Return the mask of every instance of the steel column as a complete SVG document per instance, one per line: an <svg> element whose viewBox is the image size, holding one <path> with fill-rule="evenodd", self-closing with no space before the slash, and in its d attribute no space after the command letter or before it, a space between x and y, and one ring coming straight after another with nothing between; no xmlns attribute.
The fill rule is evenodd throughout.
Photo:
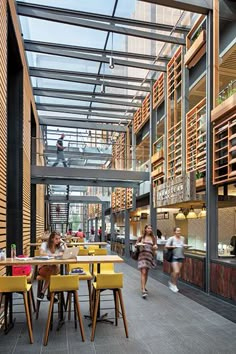
<svg viewBox="0 0 236 354"><path fill-rule="evenodd" d="M129 210L126 209L124 212L125 220L125 256L128 257L130 256L130 250L129 252L130 244L130 224L129 219L130 215L129 214Z"/></svg>
<svg viewBox="0 0 236 354"><path fill-rule="evenodd" d="M96 242L100 241L98 237L98 219L96 216L95 221L95 240Z"/></svg>
<svg viewBox="0 0 236 354"><path fill-rule="evenodd" d="M211 274L210 269L211 263L211 259L218 257L218 188L212 184L213 164L213 141L211 125L211 111L213 107L213 89L212 85L213 79L213 14L210 10L207 16L207 26L206 71L206 206L207 210L206 221L206 286L206 291L209 295L210 291Z"/></svg>
<svg viewBox="0 0 236 354"><path fill-rule="evenodd" d="M134 131L134 126L132 123L132 170L135 171L136 171L136 135Z"/></svg>
<svg viewBox="0 0 236 354"><path fill-rule="evenodd" d="M181 94L182 104L181 102L182 107L181 112L181 123L182 143L182 148L181 146L182 152L182 174L183 176L186 172L186 114L189 110L189 71L185 65L184 64L184 55L182 57L182 77ZM186 48L184 48L184 53L185 55L186 49Z"/></svg>
<svg viewBox="0 0 236 354"><path fill-rule="evenodd" d="M102 230L101 241L105 241L105 232L106 228L105 219L105 214L106 204L104 203L102 203Z"/></svg>
<svg viewBox="0 0 236 354"><path fill-rule="evenodd" d="M115 238L115 228L114 230L115 222L115 216L113 212L112 213L112 209L111 207L110 220L111 227L110 231L111 235L110 238L110 242L111 246L113 242L114 244Z"/></svg>

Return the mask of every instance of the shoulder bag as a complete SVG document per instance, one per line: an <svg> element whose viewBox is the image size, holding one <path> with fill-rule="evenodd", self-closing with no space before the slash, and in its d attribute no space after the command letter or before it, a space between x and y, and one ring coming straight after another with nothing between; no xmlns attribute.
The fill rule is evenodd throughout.
<svg viewBox="0 0 236 354"><path fill-rule="evenodd" d="M140 251L139 247L136 247L135 251L133 253L132 251L131 257L132 259L137 260L138 260L139 255ZM141 241L142 238L140 237L137 241L137 243Z"/></svg>
<svg viewBox="0 0 236 354"><path fill-rule="evenodd" d="M165 249L163 253L163 256L164 260L168 261L166 262L171 262L173 257L173 249ZM170 246L174 245L173 244L173 240L172 238Z"/></svg>

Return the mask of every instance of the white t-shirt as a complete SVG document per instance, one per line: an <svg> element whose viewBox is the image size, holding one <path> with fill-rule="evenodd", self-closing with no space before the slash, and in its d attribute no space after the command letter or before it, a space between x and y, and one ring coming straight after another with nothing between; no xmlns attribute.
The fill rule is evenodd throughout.
<svg viewBox="0 0 236 354"><path fill-rule="evenodd" d="M48 247L47 242L43 242L41 245L40 250L44 253L45 253L50 256L53 256L58 254L64 251L64 247L61 243L60 247L55 249L55 253L52 253Z"/></svg>
<svg viewBox="0 0 236 354"><path fill-rule="evenodd" d="M182 236L179 237L181 238L176 238L174 235L167 240L166 246L173 246L177 247L173 249L173 258L176 259L180 258L184 258L184 237Z"/></svg>

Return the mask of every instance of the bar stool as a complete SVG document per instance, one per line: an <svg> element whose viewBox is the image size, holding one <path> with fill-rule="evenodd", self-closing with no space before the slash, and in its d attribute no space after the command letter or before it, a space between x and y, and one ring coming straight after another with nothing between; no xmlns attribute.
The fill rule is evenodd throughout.
<svg viewBox="0 0 236 354"><path fill-rule="evenodd" d="M96 328L97 317L100 299L100 293L106 290L113 290L114 299L115 305L115 322L116 326L118 325L119 307L119 303L120 303L123 320L125 331L126 336L128 339L128 329L123 299L122 295L121 288L123 288L123 273L116 273L114 274L97 274L96 280L93 284L93 289L94 297L93 295L94 303L93 319L92 324L91 341L94 341L95 332Z"/></svg>
<svg viewBox="0 0 236 354"><path fill-rule="evenodd" d="M51 295L51 298L49 306L48 316L45 333L44 340L44 345L46 346L48 342L49 331L53 316L53 311L54 299L55 293L61 293L66 292L73 295L74 299L75 327L77 329L77 324L76 319L78 314L78 316L82 341L85 341L85 337L83 323L81 314L80 310L79 299L77 292L79 288L79 280L77 275L64 275L60 276L56 275L52 275L50 278L50 283L49 287Z"/></svg>
<svg viewBox="0 0 236 354"><path fill-rule="evenodd" d="M79 264L79 268L82 268L85 274L75 274L77 275L79 280L82 281L82 280L87 281L88 290L89 302L89 306L90 316L92 316L92 305L91 286L91 282L93 278L93 276L90 271L90 268L88 263L81 263L83 264ZM78 264L74 263L76 264L68 264L68 268L67 269L69 274L74 269L78 268ZM69 306L68 319L70 319L70 312L71 300L71 296L68 297ZM87 251L89 250L85 250L83 251Z"/></svg>
<svg viewBox="0 0 236 354"><path fill-rule="evenodd" d="M0 293L5 296L4 316L6 320L8 308L8 300L9 294L15 293L19 293L23 295L25 311L30 342L32 345L33 343L32 318L31 313L30 294L31 293L29 293L32 286L31 284L27 284L27 277L25 276L0 276ZM2 298L1 296L1 300L2 302ZM1 304L0 302L0 306L1 308Z"/></svg>
<svg viewBox="0 0 236 354"><path fill-rule="evenodd" d="M115 272L114 267L114 263L101 263L100 266L100 271L99 273L102 274L114 274ZM96 278L97 274L98 274L97 268L97 264L94 264L93 269L93 274Z"/></svg>
<svg viewBox="0 0 236 354"><path fill-rule="evenodd" d="M107 249L105 248L98 248L100 249L95 249L94 251L94 255L107 255L108 253Z"/></svg>

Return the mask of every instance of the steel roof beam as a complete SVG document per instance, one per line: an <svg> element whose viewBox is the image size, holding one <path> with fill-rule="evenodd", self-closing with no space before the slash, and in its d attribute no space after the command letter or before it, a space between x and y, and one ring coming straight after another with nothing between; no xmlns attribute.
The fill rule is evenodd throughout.
<svg viewBox="0 0 236 354"><path fill-rule="evenodd" d="M86 118L84 117L75 117L77 116L70 117L60 116L54 117L56 116L49 116L43 115L40 117L44 118L44 117L56 119L57 121L68 120L72 121L73 122L77 122L79 121L84 122L101 123L116 124L125 124L129 123L129 120L125 120L125 119L117 121L116 118L106 118L99 118L91 117L88 119L86 114Z"/></svg>
<svg viewBox="0 0 236 354"><path fill-rule="evenodd" d="M99 123L91 122L87 120L82 121L69 120L62 119L58 121L58 119L54 119L40 118L39 120L39 124L42 125L71 128L84 129L95 130L104 131L125 132L126 132L127 128L125 126L116 124L104 123Z"/></svg>
<svg viewBox="0 0 236 354"><path fill-rule="evenodd" d="M28 3L17 1L17 8L19 14L23 14L24 9L30 7L36 9L38 8L43 9L48 9L54 12L62 13L67 16L75 16L81 18L98 21L104 22L108 22L114 24L124 25L143 28L170 32L173 28L173 26L168 24L156 23L139 20L112 16L107 15L103 14L99 14L86 12L67 9L64 9L46 6L39 5L35 5ZM181 33L185 33L189 31L189 28L185 26L177 26L174 30L174 32Z"/></svg>
<svg viewBox="0 0 236 354"><path fill-rule="evenodd" d="M36 67L29 67L30 72L34 72L35 70L39 70L44 72L55 73L66 75L74 76L77 77L94 78L104 80L122 81L129 82L143 82L144 80L143 78L139 77L134 77L117 75L103 74L85 72L77 71L63 70L46 68ZM149 82L152 80L150 79L145 79L145 82Z"/></svg>
<svg viewBox="0 0 236 354"><path fill-rule="evenodd" d="M149 87L134 85L130 85L121 83L113 82L88 79L77 77L69 76L71 75L58 74L55 72L44 72L43 70L37 69L32 69L34 70L30 70L30 75L35 77L51 79L64 81L82 83L92 85L101 85L103 84L108 87L113 87L131 90L149 92L150 88Z"/></svg>
<svg viewBox="0 0 236 354"><path fill-rule="evenodd" d="M112 112L119 113L119 112L123 113L128 112L133 113L137 110L130 108L128 110L125 108L115 108L111 107L95 106L91 107L80 105L62 104L55 104L55 105L60 107L62 108L74 109L78 110L85 111L84 115L85 113L86 115L88 110L91 113L89 114L93 114L93 111L100 112ZM36 103L38 107L46 105L47 106L51 107L51 105L54 106L54 104L47 103Z"/></svg>
<svg viewBox="0 0 236 354"><path fill-rule="evenodd" d="M117 33L125 35L148 39L152 40L157 41L182 45L185 45L185 39L172 36L155 33L147 31L143 31L135 29L128 27L117 26L111 23L113 18L114 17L110 17L109 24L104 23L104 18L102 22L90 20L86 20L79 18L79 12L73 10L69 11L65 9L61 9L59 8L28 4L24 3L18 3L17 10L19 15L24 16L45 20L56 22L88 28L103 31ZM169 31L170 31L174 28L170 26ZM155 28L157 30L157 23ZM76 18L76 12L78 16Z"/></svg>
<svg viewBox="0 0 236 354"><path fill-rule="evenodd" d="M100 62L109 64L110 58L100 55L84 54L79 52L76 48L76 46L69 46L58 44L53 44L45 42L34 41L28 40L24 40L24 46L26 51L36 52L46 54L66 57L91 61ZM140 68L143 69L157 71L166 72L166 67L154 64L149 64L141 62L121 59L114 58L114 64L123 66L128 67Z"/></svg>
<svg viewBox="0 0 236 354"><path fill-rule="evenodd" d="M52 195L50 196L46 196L45 199L47 202L58 203L71 203L90 204L96 204L101 203L99 204L110 202L110 197L105 198L104 196L102 200L99 196L68 196L68 200L67 197L67 196L56 195Z"/></svg>
<svg viewBox="0 0 236 354"><path fill-rule="evenodd" d="M138 188L139 184L139 183L134 182L114 181L88 180L86 179L74 180L63 178L59 179L55 177L45 177L41 176L43 177L31 177L31 184L43 184L47 185L51 184L56 185L61 185L80 186L84 186L105 187L114 187L131 188Z"/></svg>
<svg viewBox="0 0 236 354"><path fill-rule="evenodd" d="M120 109L97 107L95 109L98 111L93 111L94 108L79 106L53 104L45 103L36 103L36 106L38 110L44 111L44 110L48 111L52 111L59 112L76 114L81 115L98 116L102 117L106 117L116 119L132 119L133 117L134 116L116 115L104 113L102 112L120 112L125 113L126 111L125 109L119 110Z"/></svg>
<svg viewBox="0 0 236 354"><path fill-rule="evenodd" d="M152 3L159 5L163 5L164 6L191 12L203 14L208 14L209 10L212 10L213 8L212 0L190 0L192 1L186 0L138 0L140 1Z"/></svg>
<svg viewBox="0 0 236 354"><path fill-rule="evenodd" d="M139 103L125 101L113 100L108 100L101 98L94 98L84 97L76 94L72 94L68 92L65 90L41 88L36 88L36 86L33 90L34 96L50 97L64 99L79 101L92 102L101 103L105 105L114 105L134 107L141 107L141 104ZM93 109L95 109L94 106Z"/></svg>

